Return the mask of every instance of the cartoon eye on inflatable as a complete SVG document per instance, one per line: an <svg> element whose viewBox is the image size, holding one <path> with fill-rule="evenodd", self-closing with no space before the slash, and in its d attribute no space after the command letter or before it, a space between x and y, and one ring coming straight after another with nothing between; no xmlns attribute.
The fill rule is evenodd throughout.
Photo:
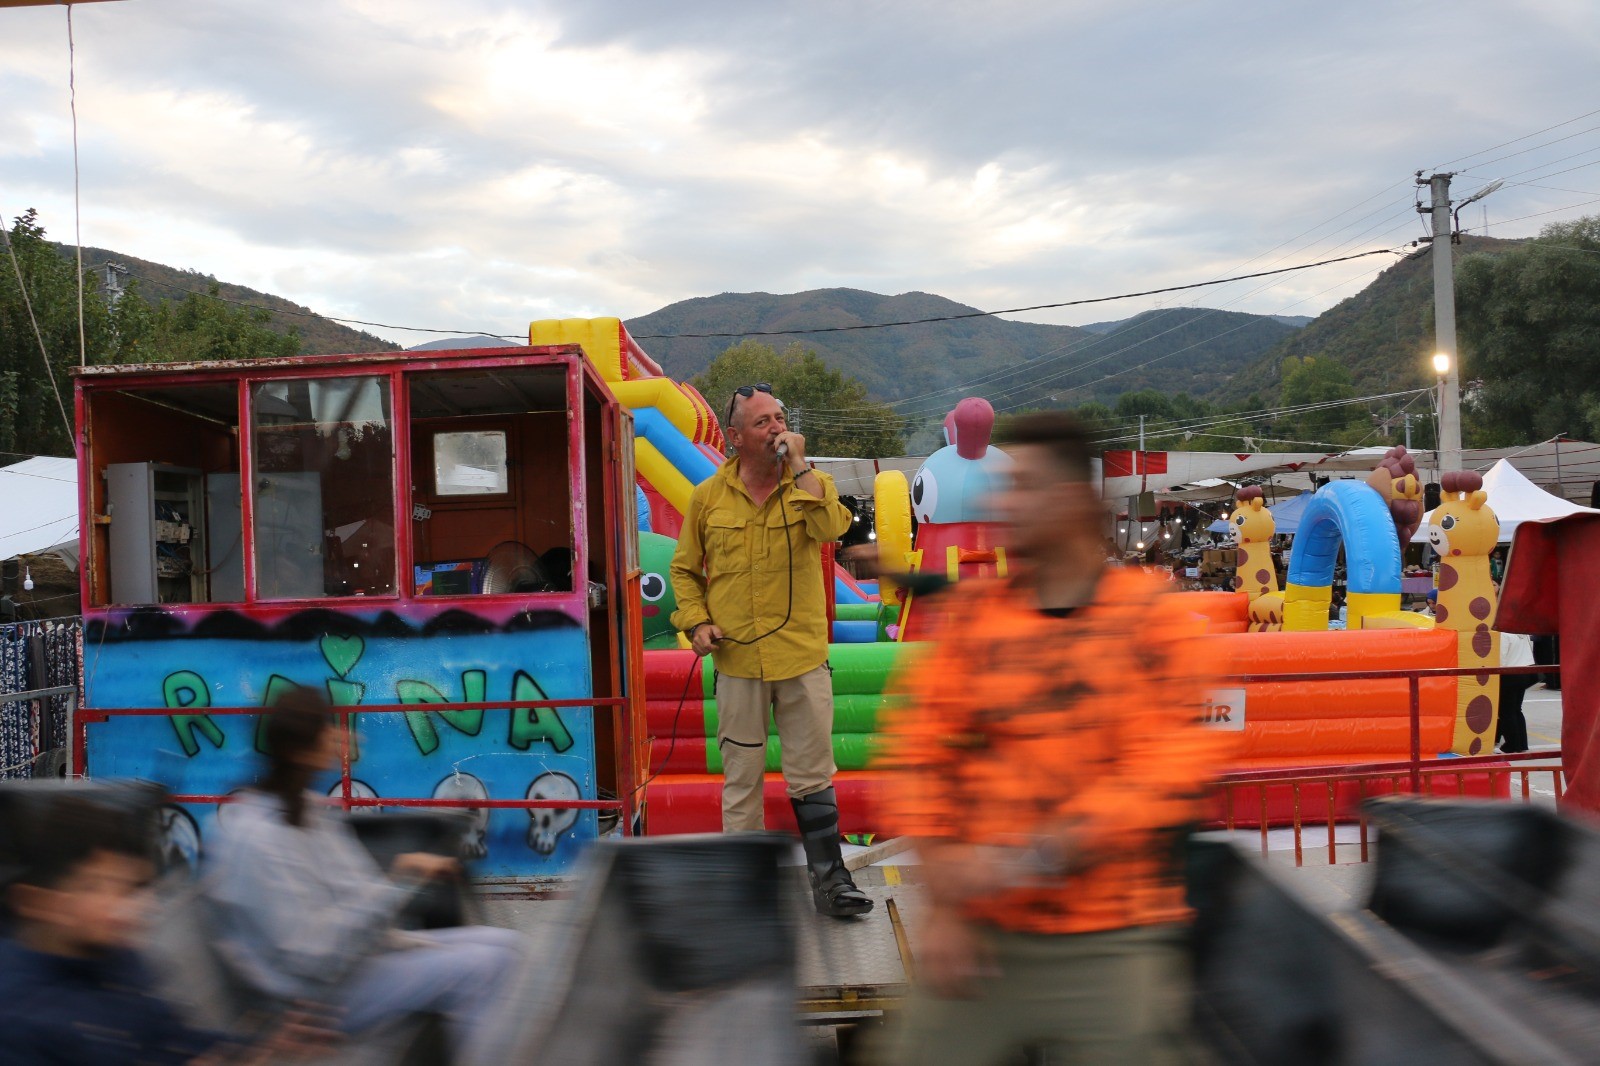
<svg viewBox="0 0 1600 1066"><path fill-rule="evenodd" d="M1235 524L1242 528L1246 522L1246 515L1241 512L1235 516L1234 520Z"/></svg>
<svg viewBox="0 0 1600 1066"><path fill-rule="evenodd" d="M1447 531L1453 529L1457 523L1455 515L1445 515L1439 524L1441 529Z"/></svg>
<svg viewBox="0 0 1600 1066"><path fill-rule="evenodd" d="M666 594L667 588L666 580L658 573L647 573L642 576L640 588L643 599L647 602L657 602Z"/></svg>
<svg viewBox="0 0 1600 1066"><path fill-rule="evenodd" d="M937 481L930 471L924 470L917 474L911 488L912 507L919 521L929 521L938 504L939 493Z"/></svg>

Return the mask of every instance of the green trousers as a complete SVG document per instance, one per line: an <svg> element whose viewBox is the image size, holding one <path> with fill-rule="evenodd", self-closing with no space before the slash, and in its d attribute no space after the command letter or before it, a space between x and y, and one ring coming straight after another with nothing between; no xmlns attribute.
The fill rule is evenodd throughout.
<svg viewBox="0 0 1600 1066"><path fill-rule="evenodd" d="M1188 1034L1190 982L1188 956L1181 926L1163 925L1072 935L1043 935L991 931L986 935L994 952L1000 975L984 982L972 999L941 999L922 986L914 988L899 1018L890 1020L886 1035L889 1053L877 1060L909 1066L986 1066L1015 1063L1024 1050L1045 1049L1049 1066L1069 1064L1161 1066L1197 1062Z"/></svg>

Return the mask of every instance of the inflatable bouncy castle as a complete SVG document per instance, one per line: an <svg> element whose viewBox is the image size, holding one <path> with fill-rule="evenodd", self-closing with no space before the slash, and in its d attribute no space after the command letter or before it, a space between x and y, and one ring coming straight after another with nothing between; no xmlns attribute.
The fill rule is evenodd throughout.
<svg viewBox="0 0 1600 1066"><path fill-rule="evenodd" d="M1499 524L1486 504L1479 475L1469 472L1445 475L1445 501L1433 514L1427 537L1440 555L1439 606L1434 617L1401 610L1401 546L1417 528L1421 515L1421 492L1410 456L1398 447L1387 453L1367 481L1334 481L1317 490L1304 511L1289 562L1283 632L1254 632L1229 640L1235 671L1246 675L1462 667L1497 664L1497 637L1488 626L1495 606L1487 561ZM1248 712L1241 754L1242 766L1272 767L1395 761L1410 757L1408 682L1374 679L1351 682L1263 682L1247 686ZM1496 678L1425 678L1421 683L1421 754L1480 754L1493 749ZM1336 561L1342 549L1347 577L1347 632L1328 633ZM1252 615L1248 585L1230 607L1216 599L1205 610L1218 628Z"/></svg>
<svg viewBox="0 0 1600 1066"><path fill-rule="evenodd" d="M1437 618L1400 610L1401 545L1421 518L1421 488L1405 449L1393 449L1365 482L1336 480L1309 497L1281 593L1269 555L1274 523L1259 490L1242 490L1232 520L1239 534L1241 582L1234 593L1179 593L1222 642L1234 673L1251 676L1236 769L1386 762L1407 758L1410 750L1409 689L1403 678L1332 683L1272 681L1274 675L1361 669L1376 671L1492 664L1497 661L1486 557L1495 540L1495 520L1471 474L1453 476L1427 535L1443 558ZM715 743L717 715L713 668L686 651L671 624L670 560L690 492L721 460L722 432L709 403L689 386L666 379L615 319L536 323L530 333L539 343L579 342L635 418L637 476L653 533L640 533L639 551L647 709L648 823L651 833L713 831L720 825L721 768ZM831 656L837 712L833 740L845 833L879 832L874 797L879 725L890 677L907 659L918 636L914 593L895 584L895 575L922 574L946 582L1007 575L1003 529L985 512L985 499L1000 485L1011 460L992 443L995 413L984 399L967 398L945 420L945 443L912 475L883 471L874 482L882 598L838 572L832 583L837 615ZM1495 685L1472 678L1429 678L1420 683L1422 753L1479 753L1493 745ZM781 830L792 823L778 770L778 741L768 745L768 826ZM1336 563L1342 552L1347 574L1348 631L1327 633ZM1286 816L1273 795L1262 811L1273 820Z"/></svg>
<svg viewBox="0 0 1600 1066"><path fill-rule="evenodd" d="M531 344L580 344L602 380L633 417L634 464L640 495L638 542L646 719L647 822L650 833L714 831L720 827L721 765L714 739L717 721L712 662L697 660L669 620L676 606L668 571L693 487L712 475L724 460L722 428L712 407L692 385L669 379L616 318L541 321L530 324ZM887 679L902 649L879 639L883 628L877 594L835 566L829 598L836 616L831 654L836 706L834 751L841 772L836 782L847 834L872 833L872 805L868 797L878 717ZM792 808L784 797L782 779L773 771L766 782L769 828L780 829L793 826ZM777 771L778 740L769 739L768 768Z"/></svg>

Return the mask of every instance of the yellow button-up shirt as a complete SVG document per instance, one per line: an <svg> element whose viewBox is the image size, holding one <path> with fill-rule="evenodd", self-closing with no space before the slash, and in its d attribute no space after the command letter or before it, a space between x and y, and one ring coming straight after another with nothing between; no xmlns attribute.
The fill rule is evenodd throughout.
<svg viewBox="0 0 1600 1066"><path fill-rule="evenodd" d="M827 659L829 638L820 544L838 539L851 526L851 516L829 475L813 471L823 487L820 498L801 488L787 468L776 490L758 507L740 478L738 457L725 462L714 475L695 488L669 571L678 606L672 624L686 632L701 623L714 622L728 638L713 652L717 671L732 676L776 681L796 677L822 665Z"/></svg>

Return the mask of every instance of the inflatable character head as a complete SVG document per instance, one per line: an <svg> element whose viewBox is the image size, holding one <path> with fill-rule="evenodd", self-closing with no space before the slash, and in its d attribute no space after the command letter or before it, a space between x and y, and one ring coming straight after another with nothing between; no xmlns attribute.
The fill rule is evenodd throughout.
<svg viewBox="0 0 1600 1066"><path fill-rule="evenodd" d="M1395 446L1385 453L1379 464L1367 479L1367 483L1379 493L1388 504L1402 545L1408 544L1423 518L1423 489L1415 470L1415 462L1404 446Z"/></svg>
<svg viewBox="0 0 1600 1066"><path fill-rule="evenodd" d="M1001 487L1002 477L1011 464L1010 456L990 445L996 414L987 400L969 396L960 401L944 422L947 446L929 456L911 481L911 510L919 522L948 523L981 521L985 519L984 499Z"/></svg>
<svg viewBox="0 0 1600 1066"><path fill-rule="evenodd" d="M642 574L640 585L643 620L642 628L646 648L677 647L676 632L670 619L677 606L670 580L670 565L677 543L675 539L655 533L641 532L639 556Z"/></svg>
<svg viewBox="0 0 1600 1066"><path fill-rule="evenodd" d="M1487 493L1482 490L1483 477L1472 470L1445 473L1441 479L1442 503L1432 512L1427 535L1428 544L1442 557L1488 556L1498 542L1499 522L1493 511L1486 506Z"/></svg>
<svg viewBox="0 0 1600 1066"><path fill-rule="evenodd" d="M1264 491L1258 486L1241 489L1237 494L1237 506L1231 521L1236 527L1240 545L1269 542L1275 532L1275 520L1271 512L1265 505Z"/></svg>

